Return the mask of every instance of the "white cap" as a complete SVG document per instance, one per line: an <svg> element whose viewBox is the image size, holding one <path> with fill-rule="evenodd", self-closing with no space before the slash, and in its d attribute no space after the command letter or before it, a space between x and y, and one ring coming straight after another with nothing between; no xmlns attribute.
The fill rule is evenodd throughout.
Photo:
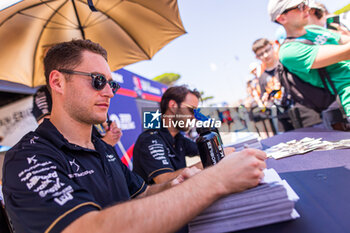
<svg viewBox="0 0 350 233"><path fill-rule="evenodd" d="M276 18L280 15L286 10L290 8L294 7L301 3L305 1L306 0L269 0L268 7L268 13L271 19L271 21L276 21Z"/></svg>
<svg viewBox="0 0 350 233"><path fill-rule="evenodd" d="M322 8L322 6L318 3L317 3L313 0L309 0L309 8L313 8L318 9L323 11L326 9Z"/></svg>

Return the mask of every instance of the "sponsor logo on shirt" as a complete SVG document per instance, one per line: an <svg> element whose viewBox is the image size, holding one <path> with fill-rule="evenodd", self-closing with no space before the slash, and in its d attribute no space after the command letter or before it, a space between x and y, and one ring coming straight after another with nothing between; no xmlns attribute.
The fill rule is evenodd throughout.
<svg viewBox="0 0 350 233"><path fill-rule="evenodd" d="M26 184L29 190L39 182L37 181L44 180L42 181L47 181L53 178L57 178L58 176L57 172L55 171L51 172L53 173L49 173L46 175L38 175L32 176ZM36 192L37 192L42 189L45 188L40 186L36 189L37 191L33 190ZM45 187L47 186L47 183L45 183Z"/></svg>
<svg viewBox="0 0 350 233"><path fill-rule="evenodd" d="M69 161L70 164L73 170L75 170L75 172L78 172L80 168L80 167L75 161L75 159L72 160L74 161Z"/></svg>
<svg viewBox="0 0 350 233"><path fill-rule="evenodd" d="M167 160L162 160L163 165L168 165L169 164Z"/></svg>
<svg viewBox="0 0 350 233"><path fill-rule="evenodd" d="M58 193L58 192L52 195L55 196L60 196L56 198L54 198L54 201L60 205L61 206L63 205L70 200L74 199L73 198L72 194L70 194L74 191L72 187L71 186L67 186L63 191Z"/></svg>
<svg viewBox="0 0 350 233"><path fill-rule="evenodd" d="M30 139L30 144L35 144L36 142L34 141L39 139L39 137L35 136L34 137Z"/></svg>
<svg viewBox="0 0 350 233"><path fill-rule="evenodd" d="M315 44L322 45L326 43L328 39L329 37L330 39L330 35L329 33L325 33L321 35L317 35L317 37L316 37L314 42Z"/></svg>
<svg viewBox="0 0 350 233"><path fill-rule="evenodd" d="M94 170L86 170L86 171L79 173L68 174L69 178L79 177L83 177L87 175L90 175L94 173Z"/></svg>
<svg viewBox="0 0 350 233"><path fill-rule="evenodd" d="M36 155L35 155L31 157L27 157L28 164L32 164L33 162L34 166L37 162L37 159L35 159Z"/></svg>
<svg viewBox="0 0 350 233"><path fill-rule="evenodd" d="M41 169L26 173L25 178L24 176L21 180L21 182L27 181L32 175L35 175L42 172L50 170L54 170L58 167L54 166L49 166L51 167L41 168Z"/></svg>
<svg viewBox="0 0 350 233"><path fill-rule="evenodd" d="M68 174L68 177L72 179L73 178L83 177L87 175L90 175L94 173L94 170L87 170L79 172L80 171L80 167L74 158L72 161L69 161L69 165L70 164L73 171L75 171L74 173L70 174Z"/></svg>
<svg viewBox="0 0 350 233"><path fill-rule="evenodd" d="M113 154L106 154L106 159L107 157L108 162L113 162L117 159L116 158Z"/></svg>
<svg viewBox="0 0 350 233"><path fill-rule="evenodd" d="M44 167L53 163L51 161L47 161L47 162L40 163L33 165L35 166L29 167L29 168L22 171L17 175L20 177L24 175L24 174L33 170L39 167Z"/></svg>
<svg viewBox="0 0 350 233"><path fill-rule="evenodd" d="M148 146L150 153L155 160L161 160L164 165L170 164L169 163L165 156L165 150L163 144L158 143L157 140L152 140L152 144Z"/></svg>
<svg viewBox="0 0 350 233"><path fill-rule="evenodd" d="M168 157L174 158L175 156L175 154L171 154L170 149L168 147L166 148L168 153Z"/></svg>
<svg viewBox="0 0 350 233"><path fill-rule="evenodd" d="M18 177L21 178L20 181L23 182L28 189L36 193L38 193L39 197L44 198L49 195L56 198L53 199L57 204L62 206L68 201L73 199L72 192L74 191L72 187L62 182L56 170L58 168L50 161L40 162L36 155L27 157L28 165L33 165L28 168L24 169L23 171L19 172Z"/></svg>

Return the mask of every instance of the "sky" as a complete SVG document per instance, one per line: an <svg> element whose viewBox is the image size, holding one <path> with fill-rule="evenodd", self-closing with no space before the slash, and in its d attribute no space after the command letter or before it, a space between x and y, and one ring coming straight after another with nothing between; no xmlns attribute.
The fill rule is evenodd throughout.
<svg viewBox="0 0 350 233"><path fill-rule="evenodd" d="M213 103L220 104L225 102L230 105L239 99L246 96L245 82L252 77L249 73L249 64L257 60L251 49L252 44L256 39L264 37L275 40L275 33L278 25L270 21L267 11L268 0L247 0L243 1L233 0L178 0L180 15L187 33L176 39L163 48L150 61L142 61L125 67L125 69L150 79L165 73L178 73L182 77L176 84L185 84L204 92L206 96L214 96L215 98L207 104ZM319 0L331 13L350 3L350 0Z"/></svg>
<svg viewBox="0 0 350 233"><path fill-rule="evenodd" d="M206 96L215 96L208 104L214 103L218 104L227 103L231 105L239 99L245 98L246 94L245 82L252 77L249 73L249 64L257 61L251 49L252 44L256 39L264 37L275 41L275 35L278 25L270 21L267 12L268 0L247 0L243 1L233 0L178 0L179 9L183 24L187 33L171 42L157 53L151 60L138 62L124 68L146 78L151 79L164 73L178 73L182 77L176 84L186 84L191 88L195 88L204 92ZM325 5L329 11L333 12L350 3L350 0L318 0ZM9 2L15 2L19 0L0 0L0 9Z"/></svg>

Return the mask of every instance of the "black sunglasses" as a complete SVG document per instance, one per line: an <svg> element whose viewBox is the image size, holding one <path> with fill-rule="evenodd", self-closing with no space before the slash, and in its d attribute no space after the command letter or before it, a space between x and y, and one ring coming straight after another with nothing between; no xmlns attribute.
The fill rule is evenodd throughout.
<svg viewBox="0 0 350 233"><path fill-rule="evenodd" d="M305 11L308 6L308 2L307 0L303 2L292 8L286 9L282 14L288 13L290 11L297 9L299 9L300 13L301 12Z"/></svg>
<svg viewBox="0 0 350 233"><path fill-rule="evenodd" d="M120 87L119 83L113 80L109 81L107 81L107 80L103 74L93 73L89 73L71 70L61 69L57 70L62 73L71 74L81 75L86 76L90 76L92 79L92 84L91 82L92 87L96 90L102 90L106 85L108 83L114 95L117 92Z"/></svg>

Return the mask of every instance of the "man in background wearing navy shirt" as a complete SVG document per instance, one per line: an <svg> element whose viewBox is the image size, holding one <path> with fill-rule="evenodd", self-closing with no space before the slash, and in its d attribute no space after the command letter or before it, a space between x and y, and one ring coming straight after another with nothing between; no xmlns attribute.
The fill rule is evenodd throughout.
<svg viewBox="0 0 350 233"><path fill-rule="evenodd" d="M140 177L127 169L109 146L98 138L91 135L93 124L99 124L105 121L110 100L114 95L118 87L117 83L112 81L110 68L107 63L107 53L102 47L88 40L74 40L55 45L48 51L44 61L46 80L52 95L53 106L50 120L46 119L35 131L27 134L6 154L3 168L3 190L6 209L16 232L113 232L172 232L184 225L216 200L230 193L239 192L257 185L263 176L266 154L258 150L250 149L228 155L216 165L194 175L196 169L186 169L176 178L170 182L160 185L147 186Z"/></svg>
<svg viewBox="0 0 350 233"><path fill-rule="evenodd" d="M181 133L188 131L189 127L181 127L168 124L164 128L162 123L160 129L149 129L142 133L138 138L135 144L133 152L133 171L140 175L148 184L167 182L177 177L183 170L186 166L185 156L190 156L199 155L198 149L196 143L186 137ZM197 108L200 96L199 92L195 90L190 90L185 86L175 86L167 89L163 95L160 104L161 112L166 122L193 119L193 110ZM201 161L193 166L203 169Z"/></svg>

